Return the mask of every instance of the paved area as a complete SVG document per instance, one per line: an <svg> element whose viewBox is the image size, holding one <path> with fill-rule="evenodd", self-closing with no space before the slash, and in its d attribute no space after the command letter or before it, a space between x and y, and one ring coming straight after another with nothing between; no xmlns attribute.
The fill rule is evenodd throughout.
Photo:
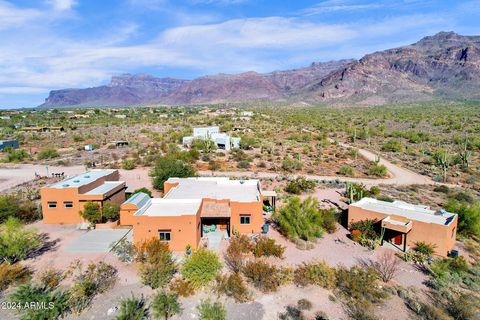
<svg viewBox="0 0 480 320"><path fill-rule="evenodd" d="M103 230L99 230L92 230L83 234L66 246L65 251L68 252L81 252L96 253L109 252L111 244L118 241L126 236L129 241L133 241L133 234L130 229L113 229Z"/></svg>
<svg viewBox="0 0 480 320"><path fill-rule="evenodd" d="M220 249L222 240L228 238L228 235L226 230L217 230L217 231L204 234L204 235L208 240L208 248L211 250L218 252Z"/></svg>

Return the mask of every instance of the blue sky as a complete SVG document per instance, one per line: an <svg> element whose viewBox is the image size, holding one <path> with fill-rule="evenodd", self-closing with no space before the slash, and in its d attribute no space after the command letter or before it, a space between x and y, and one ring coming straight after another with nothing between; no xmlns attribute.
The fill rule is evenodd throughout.
<svg viewBox="0 0 480 320"><path fill-rule="evenodd" d="M467 35L480 34L480 0L452 1L385 0L381 1L359 0L293 1L229 0L26 0L9 1L0 0L0 108L32 107L41 104L51 89L86 87L108 84L111 76L123 73L146 73L161 77L167 76L191 79L205 74L234 73L249 71L266 72L305 66L314 61L325 61L346 58L360 58L364 54L415 42L421 38L442 31L452 31Z"/></svg>

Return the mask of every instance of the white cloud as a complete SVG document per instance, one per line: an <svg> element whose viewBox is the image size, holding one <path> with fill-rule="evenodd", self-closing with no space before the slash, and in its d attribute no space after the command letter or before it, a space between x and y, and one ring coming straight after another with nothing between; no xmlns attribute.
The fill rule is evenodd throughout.
<svg viewBox="0 0 480 320"><path fill-rule="evenodd" d="M48 3L50 3L54 10L59 11L64 11L72 9L77 3L77 1L75 0L48 0Z"/></svg>
<svg viewBox="0 0 480 320"><path fill-rule="evenodd" d="M20 26L30 21L40 17L43 13L41 11L34 9L24 9L18 8L9 3L10 2L0 0L0 30L2 29L11 28L15 27Z"/></svg>

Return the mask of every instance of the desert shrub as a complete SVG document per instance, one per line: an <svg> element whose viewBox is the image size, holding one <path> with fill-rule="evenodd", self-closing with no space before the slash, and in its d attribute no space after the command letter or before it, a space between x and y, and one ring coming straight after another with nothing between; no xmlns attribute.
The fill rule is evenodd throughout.
<svg viewBox="0 0 480 320"><path fill-rule="evenodd" d="M450 188L448 186L444 185L440 185L435 187L434 187L433 191L435 192L447 194L450 192Z"/></svg>
<svg viewBox="0 0 480 320"><path fill-rule="evenodd" d="M436 244L431 244L421 241L415 243L414 250L418 252L427 256L428 256L432 255L435 251Z"/></svg>
<svg viewBox="0 0 480 320"><path fill-rule="evenodd" d="M367 303L377 303L382 301L386 296L386 294L379 285L378 282L379 277L376 271L372 268L363 268L356 265L348 269L345 267L338 267L336 274L336 288L343 296L354 301L364 301Z"/></svg>
<svg viewBox="0 0 480 320"><path fill-rule="evenodd" d="M303 287L309 285L316 285L320 286L324 288L334 288L336 280L335 269L331 268L324 262L307 262L309 263L304 263L298 266L297 267L294 272L294 283L298 286Z"/></svg>
<svg viewBox="0 0 480 320"><path fill-rule="evenodd" d="M122 168L126 170L131 170L135 169L136 165L137 165L137 161L134 159L126 159L122 161Z"/></svg>
<svg viewBox="0 0 480 320"><path fill-rule="evenodd" d="M143 320L148 318L148 308L145 300L143 296L139 298L133 295L129 298L125 298L120 301L120 306L116 320Z"/></svg>
<svg viewBox="0 0 480 320"><path fill-rule="evenodd" d="M283 161L282 162L282 169L288 172L294 172L302 169L303 165L301 161L289 157L285 157Z"/></svg>
<svg viewBox="0 0 480 320"><path fill-rule="evenodd" d="M309 300L305 299L301 299L297 301L297 307L301 310L310 310L312 308L312 304Z"/></svg>
<svg viewBox="0 0 480 320"><path fill-rule="evenodd" d="M263 292L273 292L277 290L281 283L278 270L275 266L268 263L262 260L253 260L246 263L244 269L243 267L243 272L245 276L255 287Z"/></svg>
<svg viewBox="0 0 480 320"><path fill-rule="evenodd" d="M25 160L26 159L30 158L28 154L25 150L21 149L11 149L9 150L8 151L4 161L9 162L21 162Z"/></svg>
<svg viewBox="0 0 480 320"><path fill-rule="evenodd" d="M103 262L94 263L90 263L85 270L83 268L80 262L77 260L74 264L72 273L74 273L74 280L69 292L69 304L73 312L78 314L88 306L97 294L105 292L113 286L117 279L117 270L112 266Z"/></svg>
<svg viewBox="0 0 480 320"><path fill-rule="evenodd" d="M371 176L382 177L388 176L387 175L388 172L386 167L382 164L377 163L373 163L368 169L367 174Z"/></svg>
<svg viewBox="0 0 480 320"><path fill-rule="evenodd" d="M347 176L354 176L354 169L351 167L347 165L342 165L344 166L341 166L338 172L340 175Z"/></svg>
<svg viewBox="0 0 480 320"><path fill-rule="evenodd" d="M37 159L42 160L47 159L51 159L59 157L59 153L54 149L49 148L47 149L41 150L37 155Z"/></svg>
<svg viewBox="0 0 480 320"><path fill-rule="evenodd" d="M309 241L322 236L324 232L324 228L322 226L322 216L318 208L318 200L314 198L309 197L302 202L300 198L296 197L292 197L288 201L286 205L282 206L279 212L275 213L272 218L279 227L281 232L289 238L293 240L298 238Z"/></svg>
<svg viewBox="0 0 480 320"><path fill-rule="evenodd" d="M52 267L49 267L39 274L38 279L38 281L41 285L51 289L58 287L61 282L65 277L64 273L60 270L58 270Z"/></svg>
<svg viewBox="0 0 480 320"><path fill-rule="evenodd" d="M197 307L197 308L199 315L199 319L202 320L226 320L227 318L227 312L225 307L219 302L217 302L211 303L210 300L203 300Z"/></svg>
<svg viewBox="0 0 480 320"><path fill-rule="evenodd" d="M139 273L142 283L149 286L154 289L156 288L163 287L169 283L176 271L176 266L171 251L170 251L167 243L161 241L157 238L154 238L141 244L137 251L137 259L142 262L139 268Z"/></svg>
<svg viewBox="0 0 480 320"><path fill-rule="evenodd" d="M102 219L102 214L100 206L98 203L89 201L85 203L84 208L80 213L81 216L88 221L93 224L100 223Z"/></svg>
<svg viewBox="0 0 480 320"><path fill-rule="evenodd" d="M403 150L403 146L402 143L397 140L389 140L382 145L381 149L382 151L395 152L399 152Z"/></svg>
<svg viewBox="0 0 480 320"><path fill-rule="evenodd" d="M223 294L227 296L232 297L237 302L241 303L249 301L251 297L248 289L244 281L241 276L237 271L228 275L218 275L216 279L216 289L215 289L218 294Z"/></svg>
<svg viewBox="0 0 480 320"><path fill-rule="evenodd" d="M21 285L10 295L9 300L14 303L22 305L22 306L29 305L34 302L38 305L44 305L47 307L41 308L23 308L19 309L21 314L21 319L30 320L59 319L66 315L70 311L68 293L64 291L43 286L38 286L30 283L30 284Z"/></svg>
<svg viewBox="0 0 480 320"><path fill-rule="evenodd" d="M366 305L363 303L359 301L353 301L349 300L351 301L345 302L343 304L343 308L350 319L355 320L377 320L377 318L372 311L372 309L370 305Z"/></svg>
<svg viewBox="0 0 480 320"><path fill-rule="evenodd" d="M287 305L285 308L285 312L279 313L278 318L278 319L283 320L302 320L306 319L304 314L302 310L297 307L299 306Z"/></svg>
<svg viewBox="0 0 480 320"><path fill-rule="evenodd" d="M32 222L38 219L39 215L36 207L32 201L27 201L16 195L7 194L9 195L0 195L0 223L2 223L10 217L16 218L24 222Z"/></svg>
<svg viewBox="0 0 480 320"><path fill-rule="evenodd" d="M122 238L121 240L117 242L113 242L110 246L110 251L119 258L120 261L128 263L132 262L135 258L136 252L134 244L126 238Z"/></svg>
<svg viewBox="0 0 480 320"><path fill-rule="evenodd" d="M217 255L213 252L204 248L200 248L188 257L181 270L182 275L191 283L193 287L198 288L202 287L206 285L212 281L216 276L220 270L222 265Z"/></svg>
<svg viewBox="0 0 480 320"><path fill-rule="evenodd" d="M240 272L244 265L245 259L244 259L246 255L253 251L254 247L253 243L246 235L234 234L230 241L230 243L224 255L224 258L227 265L233 272Z"/></svg>
<svg viewBox="0 0 480 320"><path fill-rule="evenodd" d="M292 194L296 194L298 195L304 192L312 191L315 188L316 184L314 181L310 181L303 177L297 177L296 179L289 181L285 189L285 191Z"/></svg>
<svg viewBox="0 0 480 320"><path fill-rule="evenodd" d="M118 204L106 202L103 206L102 209L102 219L103 221L107 220L112 221L118 220L120 215L120 207Z"/></svg>
<svg viewBox="0 0 480 320"><path fill-rule="evenodd" d="M250 167L250 162L247 160L242 160L238 162L237 167L241 169L249 169Z"/></svg>
<svg viewBox="0 0 480 320"><path fill-rule="evenodd" d="M176 294L166 293L168 292L161 291L156 294L153 298L151 306L152 306L154 316L159 319L168 319L172 317L177 314L180 314L182 310Z"/></svg>
<svg viewBox="0 0 480 320"><path fill-rule="evenodd" d="M376 231L376 227L377 220L366 219L355 222L350 223L350 228L352 231L357 230L360 232L360 236L363 236L369 239L374 239L378 237L379 236L377 232Z"/></svg>
<svg viewBox="0 0 480 320"><path fill-rule="evenodd" d="M454 199L450 199L445 206L445 209L450 212L457 213L458 215L458 232L466 236L471 236L480 237L480 201L470 204L466 201L459 201Z"/></svg>
<svg viewBox="0 0 480 320"><path fill-rule="evenodd" d="M334 208L329 208L331 209L319 209L322 219L322 226L327 232L328 233L334 233L337 229L338 214L337 213Z"/></svg>
<svg viewBox="0 0 480 320"><path fill-rule="evenodd" d="M32 273L31 269L18 263L12 265L7 263L0 263L0 293L5 290L11 285L22 284L30 280Z"/></svg>
<svg viewBox="0 0 480 320"><path fill-rule="evenodd" d="M169 155L158 158L154 167L150 173L153 179L153 186L157 189L163 191L164 183L167 180L171 177L176 177L181 178L194 176L196 173L193 167L189 163L182 160L177 159L174 155Z"/></svg>
<svg viewBox="0 0 480 320"><path fill-rule="evenodd" d="M478 316L480 311L479 309L480 301L480 297L467 293L463 293L448 301L447 309L449 314L456 320L467 320L474 319Z"/></svg>
<svg viewBox="0 0 480 320"><path fill-rule="evenodd" d="M461 274L469 271L469 266L467 262L463 257L459 256L460 257L451 258L437 259L432 262L430 266L430 270L433 276L437 278L447 278L453 274L461 276Z"/></svg>
<svg viewBox="0 0 480 320"><path fill-rule="evenodd" d="M40 247L42 243L41 238L37 231L35 229L25 228L21 222L18 219L10 217L7 221L0 225L0 259L11 264L26 258L28 254Z"/></svg>
<svg viewBox="0 0 480 320"><path fill-rule="evenodd" d="M178 295L183 297L187 297L191 296L195 293L195 289L192 284L188 281L184 279L180 278L175 278L170 284L169 286L170 290Z"/></svg>
<svg viewBox="0 0 480 320"><path fill-rule="evenodd" d="M256 242L253 251L255 257L259 257L263 256L267 257L272 256L279 258L283 258L283 254L285 250L285 247L279 244L276 244L275 240L270 238L264 237L260 237Z"/></svg>

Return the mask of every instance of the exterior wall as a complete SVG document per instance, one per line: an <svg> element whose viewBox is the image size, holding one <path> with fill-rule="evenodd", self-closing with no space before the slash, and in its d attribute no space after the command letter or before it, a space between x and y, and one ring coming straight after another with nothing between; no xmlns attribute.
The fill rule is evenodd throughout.
<svg viewBox="0 0 480 320"><path fill-rule="evenodd" d="M261 232L261 228L264 223L263 214L263 200L257 202L243 203L245 202L230 202L231 216L230 224L232 229L241 233L257 233ZM250 216L250 224L240 224L240 216L244 214Z"/></svg>
<svg viewBox="0 0 480 320"><path fill-rule="evenodd" d="M52 188L42 188L40 192L41 198L43 221L44 224L76 224L81 223L84 221L79 213L83 208L83 204L79 200L77 189L73 188L58 189ZM73 208L65 208L63 203L67 201L71 201L73 204ZM48 208L48 202L57 202L57 208Z"/></svg>
<svg viewBox="0 0 480 320"><path fill-rule="evenodd" d="M454 220L448 225L442 225L412 220L412 229L407 235L407 246L414 247L416 242L421 241L435 245L435 254L446 257L455 245L457 228L458 216L456 216ZM349 206L348 213L348 224L362 220L369 219L374 219L379 221L389 216L393 219L400 221L410 221L404 217L398 216L391 214L388 215L360 208L353 206Z"/></svg>
<svg viewBox="0 0 480 320"><path fill-rule="evenodd" d="M200 240L200 232L198 225L200 222L199 214L192 214L194 215L170 216L132 216L130 221L133 223L133 229L134 243L137 245L152 238L159 237L158 230L170 230L171 234L171 240L168 242L170 251L184 251L189 243L192 249L196 249Z"/></svg>

